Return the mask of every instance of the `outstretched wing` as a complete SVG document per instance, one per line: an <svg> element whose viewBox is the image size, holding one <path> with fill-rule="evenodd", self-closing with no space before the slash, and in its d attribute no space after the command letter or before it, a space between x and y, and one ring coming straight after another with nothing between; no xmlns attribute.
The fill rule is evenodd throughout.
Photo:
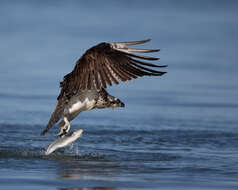
<svg viewBox="0 0 238 190"><path fill-rule="evenodd" d="M95 89L105 88L109 85L115 84L119 84L119 80L124 82L138 77L147 76L160 76L166 73L161 71L152 70L151 67L166 67L166 65L160 66L147 62L141 60L158 60L159 58L150 57L142 55L132 54L132 52L141 53L145 53L156 52L160 49L141 49L127 48L127 46L145 43L151 40L143 40L141 41L124 42L112 43L101 43L93 47L86 51L84 55L77 61L75 66L72 72L66 75L63 82L61 82L61 86L62 90L58 98L59 99L63 96L70 96L70 94L73 94L79 90L97 88Z"/></svg>

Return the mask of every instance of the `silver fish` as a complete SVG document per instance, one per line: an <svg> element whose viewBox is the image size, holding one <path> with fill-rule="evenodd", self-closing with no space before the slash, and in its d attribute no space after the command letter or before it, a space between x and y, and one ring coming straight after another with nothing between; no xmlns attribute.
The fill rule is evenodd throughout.
<svg viewBox="0 0 238 190"><path fill-rule="evenodd" d="M62 148L71 144L75 141L82 135L83 131L84 130L80 129L78 130L77 130L68 134L63 137L58 139L48 146L47 150L45 151L45 155L48 155L55 151L56 149L61 148Z"/></svg>

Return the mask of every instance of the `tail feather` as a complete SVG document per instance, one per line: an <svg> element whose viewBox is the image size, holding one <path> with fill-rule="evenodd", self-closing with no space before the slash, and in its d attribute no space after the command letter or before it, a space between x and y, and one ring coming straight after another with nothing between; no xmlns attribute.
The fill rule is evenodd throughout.
<svg viewBox="0 0 238 190"><path fill-rule="evenodd" d="M41 133L42 136L46 134L44 133L47 133L49 129L53 127L60 119L64 111L64 104L60 101L58 101L58 104L57 104L55 109L51 116L49 121L45 128Z"/></svg>

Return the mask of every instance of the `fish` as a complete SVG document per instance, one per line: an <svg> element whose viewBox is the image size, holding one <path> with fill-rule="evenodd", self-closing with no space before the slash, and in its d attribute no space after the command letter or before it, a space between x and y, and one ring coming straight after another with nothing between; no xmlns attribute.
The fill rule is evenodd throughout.
<svg viewBox="0 0 238 190"><path fill-rule="evenodd" d="M67 146L71 144L75 141L82 135L83 131L84 130L80 129L78 130L77 130L73 132L69 133L62 137L56 140L51 144L48 147L45 152L45 155L49 155L50 154L56 150L60 148L66 147Z"/></svg>

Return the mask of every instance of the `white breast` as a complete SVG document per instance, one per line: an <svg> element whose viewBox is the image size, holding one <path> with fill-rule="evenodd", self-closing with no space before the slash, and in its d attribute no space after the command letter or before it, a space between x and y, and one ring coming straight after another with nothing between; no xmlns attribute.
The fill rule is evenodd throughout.
<svg viewBox="0 0 238 190"><path fill-rule="evenodd" d="M80 101L80 100L70 102L68 107L68 111L71 115L71 113L77 113L75 112L79 113L79 112L92 109L95 105L96 101L94 99L90 100L87 97L84 101Z"/></svg>

